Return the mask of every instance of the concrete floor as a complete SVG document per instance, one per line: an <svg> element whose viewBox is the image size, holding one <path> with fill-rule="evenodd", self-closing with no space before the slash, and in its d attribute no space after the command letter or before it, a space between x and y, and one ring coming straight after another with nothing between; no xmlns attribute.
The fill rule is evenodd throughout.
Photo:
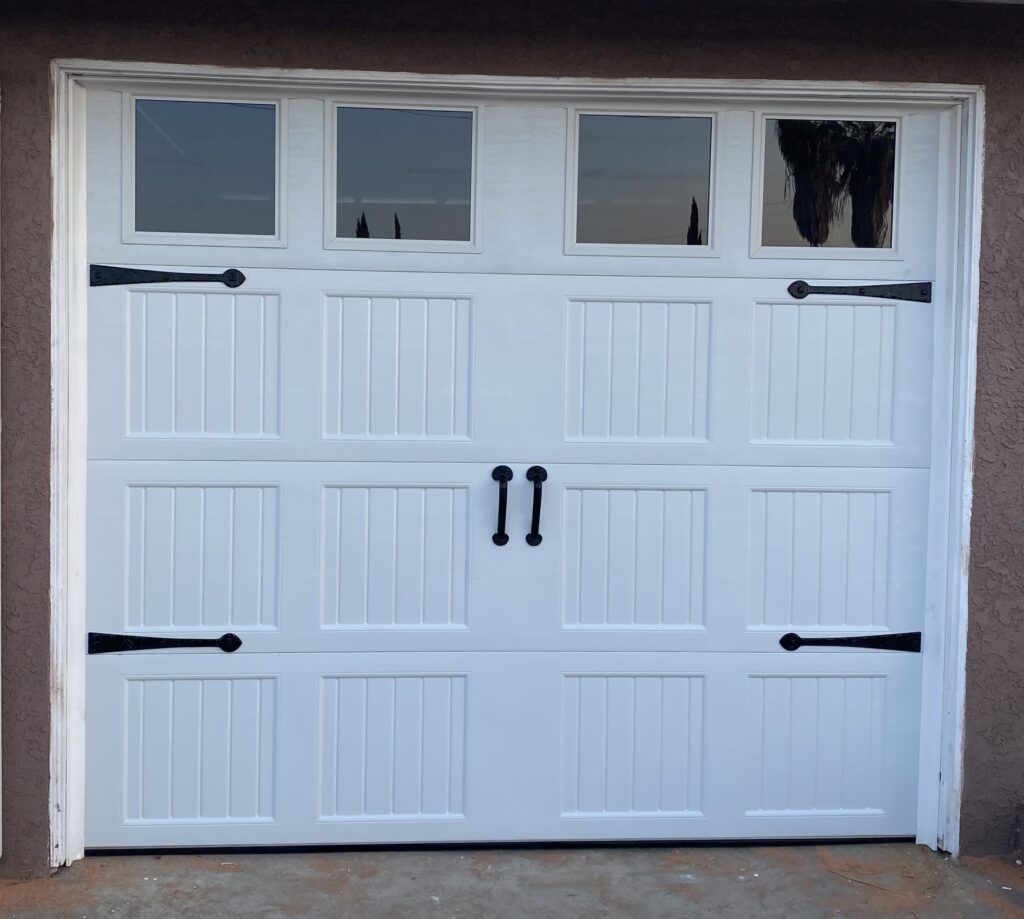
<svg viewBox="0 0 1024 919"><path fill-rule="evenodd" d="M1024 916L1024 867L998 860L965 860L962 864L910 844L735 848L633 848L371 852L314 854L93 857L44 880L0 881L0 918L11 919L320 919L584 919L607 917L692 919L742 917L790 919L1007 919Z"/></svg>

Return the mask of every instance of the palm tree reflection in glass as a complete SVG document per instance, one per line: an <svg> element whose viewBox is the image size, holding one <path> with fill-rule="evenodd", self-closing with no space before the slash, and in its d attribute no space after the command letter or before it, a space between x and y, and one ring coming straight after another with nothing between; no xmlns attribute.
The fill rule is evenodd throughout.
<svg viewBox="0 0 1024 919"><path fill-rule="evenodd" d="M851 208L850 227L853 246L876 249L887 245L889 216L893 198L895 151L895 122L785 120L776 121L776 134L780 151L786 167L787 196L792 193L792 214L799 233L813 247L825 245L835 221L844 211L848 200Z"/></svg>

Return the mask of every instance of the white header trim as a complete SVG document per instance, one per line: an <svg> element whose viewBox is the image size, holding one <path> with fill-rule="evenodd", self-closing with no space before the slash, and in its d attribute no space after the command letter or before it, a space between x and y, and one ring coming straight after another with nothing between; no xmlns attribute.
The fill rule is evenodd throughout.
<svg viewBox="0 0 1024 919"><path fill-rule="evenodd" d="M226 87L266 90L287 88L290 92L305 89L318 93L341 88L349 99L361 93L435 97L441 92L453 98L489 96L509 100L559 97L590 100L647 97L664 101L668 96L693 102L741 97L788 101L823 100L862 103L867 100L888 102L907 101L944 105L975 97L980 88L972 85L915 83L770 81L762 80L619 79L520 77L264 68L232 68L211 66L109 62L69 59L55 61L56 68L66 76L90 85L131 83L136 88L167 82L188 81L193 88Z"/></svg>

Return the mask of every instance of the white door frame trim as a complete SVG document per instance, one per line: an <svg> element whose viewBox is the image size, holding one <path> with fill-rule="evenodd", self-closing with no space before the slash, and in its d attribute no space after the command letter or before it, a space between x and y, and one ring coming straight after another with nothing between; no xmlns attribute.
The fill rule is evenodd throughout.
<svg viewBox="0 0 1024 919"><path fill-rule="evenodd" d="M874 102L944 107L955 111L947 137L946 166L956 178L954 236L942 249L950 258L949 288L956 300L951 357L953 413L943 423L951 448L947 463L937 464L932 496L949 496L949 517L934 522L928 571L928 629L942 640L925 642L917 841L957 854L959 844L971 501L983 160L984 92L981 86L943 84L651 79L614 80L237 68L75 60L53 61L51 339L52 394L51 495L51 641L50 854L53 867L81 858L84 850L85 620L86 293L85 86L102 84L165 89L178 87L246 93L271 89L295 95L343 91L349 96L393 96L462 99L565 99L586 102L627 100L631 105L738 99L832 104Z"/></svg>

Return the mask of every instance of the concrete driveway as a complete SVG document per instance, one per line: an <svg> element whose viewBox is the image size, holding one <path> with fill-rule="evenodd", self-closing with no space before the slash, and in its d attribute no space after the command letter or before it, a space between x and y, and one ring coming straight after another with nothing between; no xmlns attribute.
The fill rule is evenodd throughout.
<svg viewBox="0 0 1024 919"><path fill-rule="evenodd" d="M7 919L302 919L579 919L606 917L693 919L739 917L889 919L1004 919L1024 916L1024 870L1012 861L966 860L960 863L909 843L835 846L469 850L109 857L92 857L46 880L0 881L0 917Z"/></svg>

